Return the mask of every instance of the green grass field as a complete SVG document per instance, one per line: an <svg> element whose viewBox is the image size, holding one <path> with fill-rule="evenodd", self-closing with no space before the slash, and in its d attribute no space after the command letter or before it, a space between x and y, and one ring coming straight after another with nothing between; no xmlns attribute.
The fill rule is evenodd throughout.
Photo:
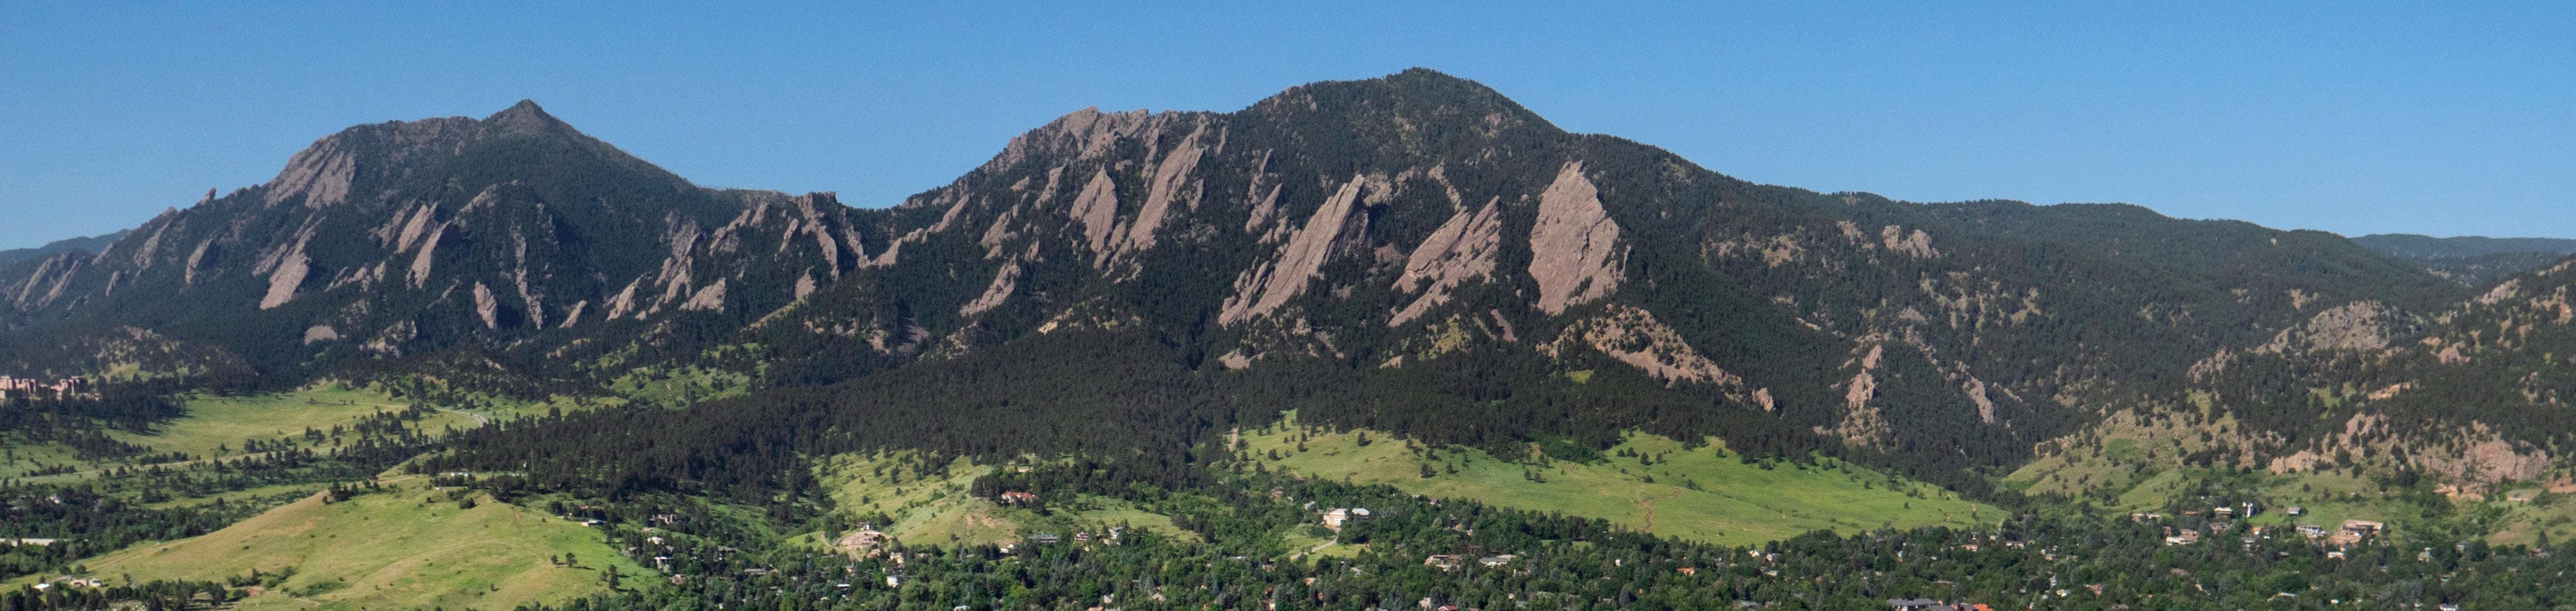
<svg viewBox="0 0 2576 611"><path fill-rule="evenodd" d="M80 459L76 453L63 445L48 443L23 443L15 441L11 436L0 435L0 478L24 478L44 468L63 465L84 466L87 462Z"/></svg>
<svg viewBox="0 0 2576 611"><path fill-rule="evenodd" d="M110 580L188 579L218 581L257 570L272 574L292 568L292 578L243 602L244 609L361 608L509 608L525 602L560 602L603 589L599 571L612 565L633 584L651 584L650 573L609 548L595 529L483 497L474 509L461 509L443 493L427 490L425 477L409 476L384 479L387 490L328 505L317 494L203 536L178 541L146 544L84 560L92 576ZM580 567L556 567L547 559L568 552L578 557Z"/></svg>
<svg viewBox="0 0 2576 611"><path fill-rule="evenodd" d="M996 544L1017 540L1017 523L1008 517L1009 510L966 494L974 478L990 473L993 467L961 459L928 473L912 473L898 455L841 455L823 461L816 469L838 508L853 514L881 512L894 518L894 523L876 525L881 530L910 545L959 545Z"/></svg>
<svg viewBox="0 0 2576 611"><path fill-rule="evenodd" d="M197 459L241 456L245 440L255 439L265 442L300 436L307 427L327 432L331 427L351 425L381 411L399 411L409 405L378 391L327 386L280 393L232 397L199 395L186 399L186 415L161 426L149 434L109 432L111 438L147 448L146 455L160 455L178 451ZM11 443L0 454L0 477L20 477L39 465L74 465L80 472L29 478L30 482L55 482L76 480L94 475L98 470L126 463L122 461L84 461L59 445ZM449 427L465 429L482 425L488 418L461 411L442 410L416 425L431 432Z"/></svg>
<svg viewBox="0 0 2576 611"><path fill-rule="evenodd" d="M1241 435L1247 450L1273 467L1302 475L1367 484L1389 484L1410 493L1436 497L1470 499L1499 506L1607 519L1622 526L1664 536L1727 544L1756 544L1821 529L1847 533L1886 526L1902 528L1936 525L1967 526L2000 522L2006 513L1931 485L1893 477L1855 465L1801 466L1782 463L1768 469L1719 454L1723 445L1715 442L1692 449L1668 438L1633 433L1603 461L1589 465L1557 460L1544 466L1503 461L1477 449L1447 448L1417 452L1395 436L1369 430L1370 445L1358 444L1359 431L1336 433L1297 427L1293 414L1283 423ZM1649 466L1623 452L1660 457ZM1301 434L1306 451L1297 451ZM1422 477L1426 463L1433 475ZM1533 471L1545 481L1528 479Z"/></svg>
<svg viewBox="0 0 2576 611"><path fill-rule="evenodd" d="M245 439L276 440L300 435L307 427L326 431L336 425L350 425L381 411L399 411L408 405L380 392L332 387L324 387L281 393L233 397L197 396L187 401L187 415L148 435L114 434L119 440L150 447L154 453L181 452L200 457L239 454ZM443 411L420 423L428 431L450 426L460 429L471 428L481 422L470 414Z"/></svg>
<svg viewBox="0 0 2576 611"><path fill-rule="evenodd" d="M1175 527L1170 517L1152 513L1119 500L1087 496L1046 516L1031 510L1001 506L968 494L970 484L977 478L993 472L996 467L959 459L931 473L911 473L899 455L841 455L826 460L816 469L838 508L850 514L881 512L894 518L894 523L876 526L908 545L957 546L1019 542L1023 533L1099 531L1108 526L1122 524L1187 541L1197 541L1197 535Z"/></svg>

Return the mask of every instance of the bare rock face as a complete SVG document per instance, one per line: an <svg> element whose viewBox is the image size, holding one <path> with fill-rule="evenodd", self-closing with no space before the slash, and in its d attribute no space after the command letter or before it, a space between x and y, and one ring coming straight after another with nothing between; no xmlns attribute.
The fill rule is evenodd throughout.
<svg viewBox="0 0 2576 611"><path fill-rule="evenodd" d="M266 200L271 206L301 195L306 206L317 208L346 201L356 170L356 158L347 148L341 136L333 135L318 142L293 156L279 175L268 184Z"/></svg>
<svg viewBox="0 0 2576 611"><path fill-rule="evenodd" d="M1010 297L1016 287L1016 283L1021 272L1021 266L1016 259L1005 264L988 286L987 290L976 299L959 308L962 316L974 316L999 306Z"/></svg>
<svg viewBox="0 0 2576 611"><path fill-rule="evenodd" d="M1874 373L1885 356L1884 345L1872 345L1868 353L1860 359L1860 370L1849 380L1843 384L1846 415L1830 433L1853 443L1874 444L1891 433L1880 409L1869 402L1877 397L1878 381Z"/></svg>
<svg viewBox="0 0 2576 611"><path fill-rule="evenodd" d="M1247 271L1236 281L1237 295L1227 300L1219 318L1220 324L1229 326L1274 311L1304 291L1331 255L1330 245L1342 232L1344 225L1369 183L1367 177L1355 176L1345 184L1280 248L1276 259Z"/></svg>
<svg viewBox="0 0 2576 611"><path fill-rule="evenodd" d="M1995 404L1987 392L1987 384L1982 380L1971 377L1968 382L1962 385L1962 390L1973 404L1977 407L1980 420L1985 424L1995 424Z"/></svg>
<svg viewBox="0 0 2576 611"><path fill-rule="evenodd" d="M1553 183L1541 194L1538 216L1531 235L1532 260L1528 270L1539 286L1538 309L1552 315L1561 313L1569 306L1590 302L1616 291L1623 278L1624 261L1618 242L1620 230L1599 201L1597 188L1585 177L1582 162L1570 162L1563 167Z"/></svg>
<svg viewBox="0 0 2576 611"><path fill-rule="evenodd" d="M206 264L210 262L209 256L216 247L212 238L201 241L192 249L185 262L182 273L183 285L193 285L201 271L207 269Z"/></svg>
<svg viewBox="0 0 2576 611"><path fill-rule="evenodd" d="M1472 213L1462 210L1455 214L1411 253L1402 274L1394 284L1396 291L1420 295L1389 318L1388 327L1399 326L1448 301L1452 291L1471 280L1490 277L1495 268L1501 225L1497 212L1498 197Z"/></svg>
<svg viewBox="0 0 2576 611"><path fill-rule="evenodd" d="M1120 252L1133 252L1151 248L1155 242L1155 234L1165 219L1174 200L1184 188L1189 177L1206 151L1199 143L1206 129L1202 126L1185 138L1181 144L1165 155L1150 178L1148 194L1133 223Z"/></svg>
<svg viewBox="0 0 2576 611"><path fill-rule="evenodd" d="M82 270L86 269L92 258L73 253L62 253L42 260L29 276L23 280L11 301L20 308L42 307L51 304L62 296L67 286Z"/></svg>
<svg viewBox="0 0 2576 611"><path fill-rule="evenodd" d="M306 277L313 270L305 251L306 247L313 235L313 228L306 227L291 248L276 259L271 268L267 290L258 306L262 310L272 309L288 303L296 296Z"/></svg>
<svg viewBox="0 0 2576 611"><path fill-rule="evenodd" d="M442 224L430 231L426 239L420 242L419 248L413 256L408 267L407 280L413 288L420 288L425 286L433 270L436 247L445 236L448 227Z"/></svg>
<svg viewBox="0 0 2576 611"><path fill-rule="evenodd" d="M494 294L484 283L476 282L473 286L472 292L474 312L487 329L498 329L498 301Z"/></svg>
<svg viewBox="0 0 2576 611"><path fill-rule="evenodd" d="M267 290L258 307L263 310L276 308L289 302L293 299L311 268L309 262L300 248L287 255L271 274Z"/></svg>
<svg viewBox="0 0 2576 611"><path fill-rule="evenodd" d="M678 308L684 311L717 311L723 308L725 302L727 279L719 279L700 289Z"/></svg>
<svg viewBox="0 0 2576 611"><path fill-rule="evenodd" d="M1105 264L1108 257L1109 238L1115 226L1115 220L1118 202L1114 184L1104 167L1092 177L1077 197L1071 210L1072 217L1082 225L1085 243L1098 257L1096 264Z"/></svg>

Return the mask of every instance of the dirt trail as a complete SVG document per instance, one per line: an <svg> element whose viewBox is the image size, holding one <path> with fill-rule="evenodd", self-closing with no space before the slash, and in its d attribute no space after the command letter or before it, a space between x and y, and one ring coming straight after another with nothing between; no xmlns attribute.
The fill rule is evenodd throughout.
<svg viewBox="0 0 2576 611"><path fill-rule="evenodd" d="M435 409L441 411L466 415L471 417L477 422L478 426L489 425L491 420L482 414L441 407Z"/></svg>
<svg viewBox="0 0 2576 611"><path fill-rule="evenodd" d="M1674 490L1659 497L1651 496L1638 499L1637 502L1643 510L1644 514L1640 528L1640 532L1650 533L1654 522L1655 511L1652 505L1656 500L1680 495L1684 491Z"/></svg>

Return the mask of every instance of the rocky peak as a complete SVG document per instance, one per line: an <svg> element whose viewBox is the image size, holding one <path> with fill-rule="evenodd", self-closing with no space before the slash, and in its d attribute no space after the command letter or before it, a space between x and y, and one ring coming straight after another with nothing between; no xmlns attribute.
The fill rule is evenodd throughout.
<svg viewBox="0 0 2576 611"><path fill-rule="evenodd" d="M482 121L487 128L513 133L531 134L559 130L575 134L568 124L547 113L541 106L529 99L523 99L512 106L488 117Z"/></svg>

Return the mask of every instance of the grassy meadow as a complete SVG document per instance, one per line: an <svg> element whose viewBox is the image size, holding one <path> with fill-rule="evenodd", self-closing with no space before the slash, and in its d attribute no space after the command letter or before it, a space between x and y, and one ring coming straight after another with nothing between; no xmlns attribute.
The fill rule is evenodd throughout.
<svg viewBox="0 0 2576 611"><path fill-rule="evenodd" d="M1887 526L1903 528L1936 525L1967 526L1998 523L2006 513L1939 488L1841 462L1803 466L1779 462L1768 468L1740 461L1715 440L1692 449L1668 438L1634 433L1594 464L1558 461L1537 465L1501 460L1481 450L1458 448L1419 449L1394 436L1374 431L1335 432L1299 427L1292 415L1282 423L1241 433L1244 448L1274 469L1361 484L1389 484L1407 492L1435 497L1470 499L1505 507L1607 519L1622 526L1663 536L1727 544L1757 544L1820 529L1847 533ZM1630 453L1654 458L1649 466ZM1362 446L1361 434L1373 441Z"/></svg>
<svg viewBox="0 0 2576 611"><path fill-rule="evenodd" d="M1044 532L1063 534L1121 524L1192 542L1198 535L1175 527L1169 516L1149 512L1117 499L1087 496L1045 514L1027 509L1007 507L967 494L973 481L998 469L961 458L927 473L913 473L904 455L842 455L827 460L816 469L839 510L856 516L881 512L894 520L876 527L908 545L958 546L1014 543L1025 533Z"/></svg>
<svg viewBox="0 0 2576 611"><path fill-rule="evenodd" d="M90 575L109 580L191 579L219 581L257 571L271 575L292 571L290 578L244 601L241 608L508 608L533 601L558 603L604 589L600 572L614 566L632 587L653 583L650 572L610 549L596 529L478 495L475 507L466 510L444 492L429 490L426 477L404 476L381 480L385 489L338 503L324 503L321 494L307 497L207 535L176 541L145 544L84 560ZM558 566L549 559L568 553L576 556L579 566Z"/></svg>

